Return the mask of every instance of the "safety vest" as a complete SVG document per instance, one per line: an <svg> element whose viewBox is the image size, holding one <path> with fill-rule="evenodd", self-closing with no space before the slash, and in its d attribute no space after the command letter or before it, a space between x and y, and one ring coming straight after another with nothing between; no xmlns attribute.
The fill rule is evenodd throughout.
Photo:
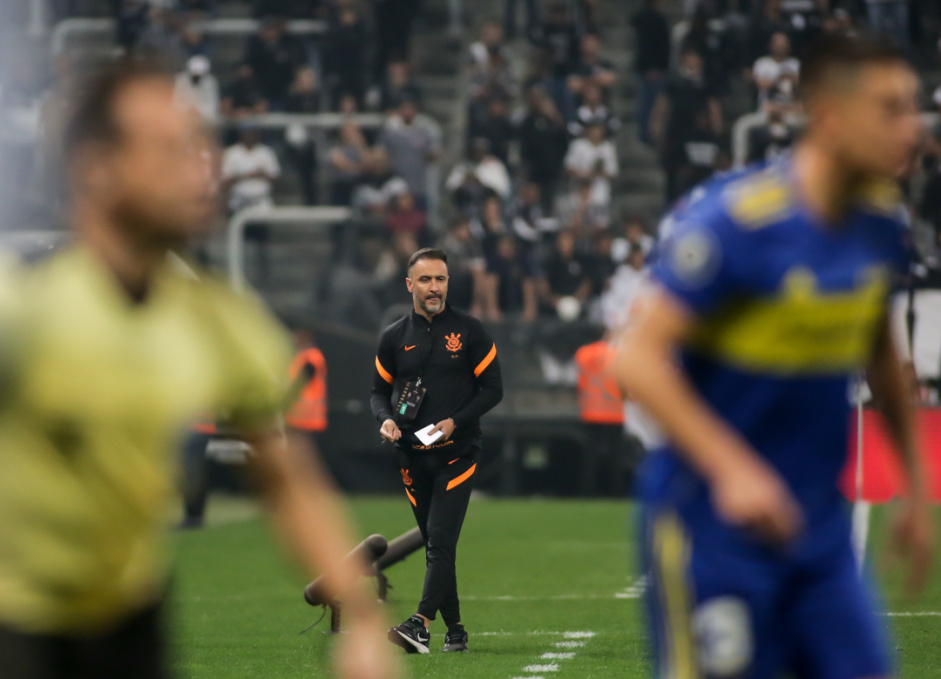
<svg viewBox="0 0 941 679"><path fill-rule="evenodd" d="M286 422L294 428L315 432L321 432L327 429L327 371L326 362L322 353L319 349L312 347L300 351L295 357L290 367L289 373L292 381L297 380L303 368L307 364L313 365L315 371L313 376L303 388L297 400L289 410L285 418Z"/></svg>
<svg viewBox="0 0 941 679"><path fill-rule="evenodd" d="M616 380L611 370L616 351L611 345L602 340L579 348L575 355L575 361L578 371L577 388L581 420L586 423L599 424L623 424L623 398Z"/></svg>

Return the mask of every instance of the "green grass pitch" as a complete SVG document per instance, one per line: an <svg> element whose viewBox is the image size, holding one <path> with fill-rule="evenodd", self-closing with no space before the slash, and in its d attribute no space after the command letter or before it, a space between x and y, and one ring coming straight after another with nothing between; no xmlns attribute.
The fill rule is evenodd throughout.
<svg viewBox="0 0 941 679"><path fill-rule="evenodd" d="M546 675L560 679L642 678L650 676L640 599L619 597L637 578L632 506L625 502L530 499L502 500L473 499L459 547L458 570L464 621L470 634L470 654L441 654L445 629L439 619L432 624L432 654L403 657L407 678L496 679ZM181 679L286 679L330 676L328 661L332 638L320 632L329 628L329 619L304 635L298 634L321 614L304 603L301 595L307 579L281 554L265 522L241 501L212 498L209 528L177 535L179 556L172 608L175 663ZM875 510L870 545L876 572L884 585L887 609L900 614L892 617L902 677L918 679L941 677L941 571L938 566L926 593L919 601L907 601L902 592L903 569L885 557L886 509ZM413 518L405 498L353 498L349 504L363 536L377 532L391 538L413 527ZM390 621L399 622L416 610L424 572L424 554L418 553L387 571L393 587L386 607ZM554 664L558 670L540 673L534 666ZM565 637L564 632L593 632L593 636ZM575 656L541 658L546 653Z"/></svg>

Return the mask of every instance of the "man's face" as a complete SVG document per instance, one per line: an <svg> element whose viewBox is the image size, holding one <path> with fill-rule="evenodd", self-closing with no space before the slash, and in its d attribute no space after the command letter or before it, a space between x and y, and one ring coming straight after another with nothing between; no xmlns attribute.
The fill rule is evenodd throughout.
<svg viewBox="0 0 941 679"><path fill-rule="evenodd" d="M770 46L770 51L773 57L777 59L784 59L788 57L790 53L790 42L788 36L783 33L776 33L772 35Z"/></svg>
<svg viewBox="0 0 941 679"><path fill-rule="evenodd" d="M411 124L414 120L417 114L417 110L415 104L409 101L402 104L399 109L399 113L403 121L407 124Z"/></svg>
<svg viewBox="0 0 941 679"><path fill-rule="evenodd" d="M215 210L215 178L213 172L215 149L194 111L182 109L174 103L173 82L152 78L129 85L115 102L114 113L121 132L118 141L89 156L75 171L94 177L94 183L89 185L94 200L134 237L170 247L206 229Z"/></svg>
<svg viewBox="0 0 941 679"><path fill-rule="evenodd" d="M581 45L582 56L588 61L593 61L598 57L600 50L600 45L598 40L594 35L588 34L583 37Z"/></svg>
<svg viewBox="0 0 941 679"><path fill-rule="evenodd" d="M822 125L822 138L828 139L843 162L858 173L886 178L893 178L911 158L922 137L924 131L917 104L918 81L912 70L902 62L864 66L855 76L846 93L820 94L819 108L811 113Z"/></svg>
<svg viewBox="0 0 941 679"><path fill-rule="evenodd" d="M413 265L406 280L408 290L412 295L415 306L430 315L439 314L444 308L447 295L449 279L447 265L443 261L435 259L421 259Z"/></svg>

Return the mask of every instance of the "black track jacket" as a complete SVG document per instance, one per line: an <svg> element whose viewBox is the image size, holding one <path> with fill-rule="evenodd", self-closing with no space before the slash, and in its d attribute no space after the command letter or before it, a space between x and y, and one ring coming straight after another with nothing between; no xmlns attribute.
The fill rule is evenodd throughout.
<svg viewBox="0 0 941 679"><path fill-rule="evenodd" d="M374 384L371 399L371 410L380 423L390 418L396 421L403 433L396 446L404 450L446 450L480 439L479 419L502 400L503 390L501 373L495 345L478 319L447 306L429 322L414 310L388 327L382 334L375 362ZM403 422L393 411L393 407L405 382L410 380L414 383L420 376L427 391L414 422ZM451 417L456 427L449 441L436 443L426 449L412 432Z"/></svg>

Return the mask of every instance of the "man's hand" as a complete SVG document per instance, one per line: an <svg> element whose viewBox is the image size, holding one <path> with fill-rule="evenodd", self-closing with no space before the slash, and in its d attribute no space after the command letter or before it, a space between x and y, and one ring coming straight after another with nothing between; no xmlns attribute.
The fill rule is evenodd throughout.
<svg viewBox="0 0 941 679"><path fill-rule="evenodd" d="M720 476L713 477L712 487L714 504L720 515L728 522L745 530L766 542L778 545L786 544L796 538L802 527L801 511L795 499L778 474L761 460L753 452L749 452Z"/></svg>
<svg viewBox="0 0 941 679"><path fill-rule="evenodd" d="M400 430L394 420L390 419L386 419L383 423L380 429L380 434L383 439L389 443L393 443L400 439L402 435Z"/></svg>
<svg viewBox="0 0 941 679"><path fill-rule="evenodd" d="M400 661L397 653L393 653L394 647L386 641L386 626L381 618L377 616L352 621L348 632L339 636L333 659L337 678L342 679L395 679L401 675Z"/></svg>
<svg viewBox="0 0 941 679"><path fill-rule="evenodd" d="M934 530L929 509L925 500L916 501L909 498L895 519L890 543L893 552L910 561L910 571L906 586L908 595L915 596L921 593L929 575L934 554Z"/></svg>
<svg viewBox="0 0 941 679"><path fill-rule="evenodd" d="M443 441L447 441L454 432L455 426L453 419L449 418L436 424L434 428L429 432L429 436L433 435L440 430L444 435L438 440Z"/></svg>

